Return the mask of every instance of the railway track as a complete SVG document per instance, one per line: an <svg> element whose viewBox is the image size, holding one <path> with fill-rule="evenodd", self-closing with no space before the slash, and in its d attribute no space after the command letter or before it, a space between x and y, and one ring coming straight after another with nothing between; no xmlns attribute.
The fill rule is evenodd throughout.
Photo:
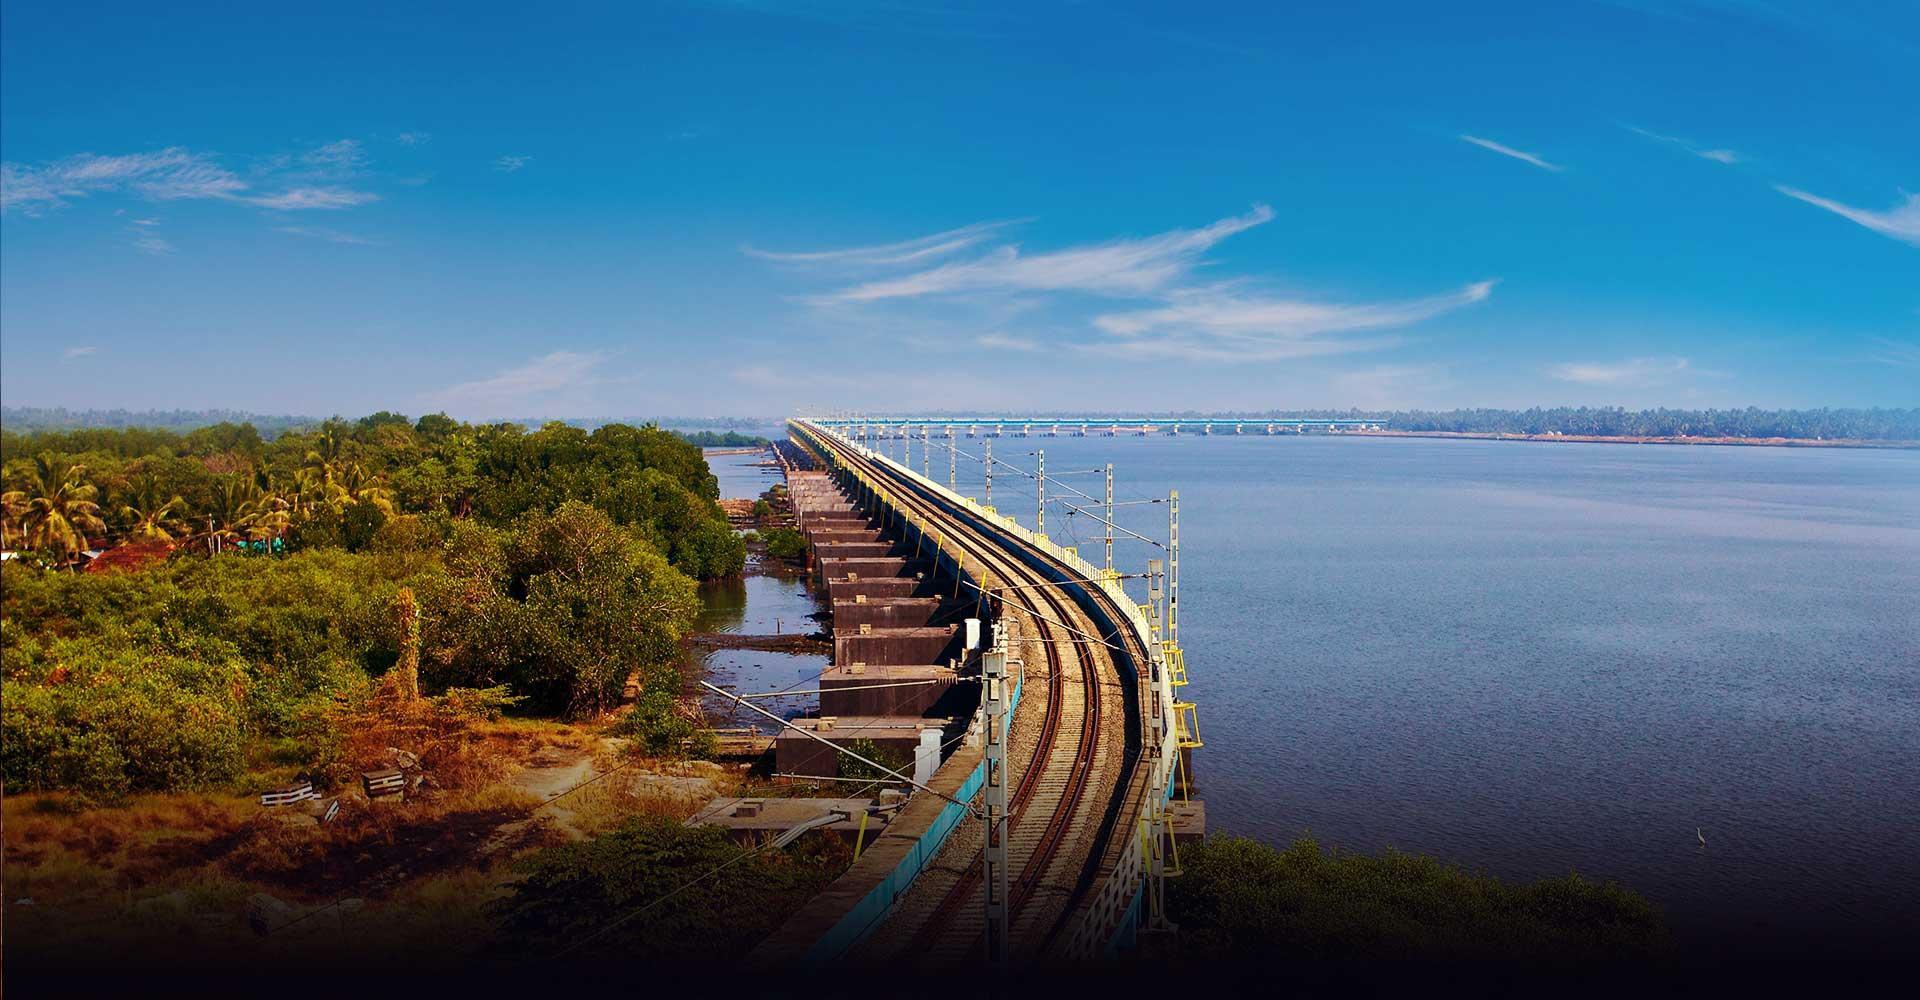
<svg viewBox="0 0 1920 1000"><path fill-rule="evenodd" d="M1045 697L1038 734L1010 798L1009 860L1015 872L1009 893L1013 954L1030 958L1046 954L1096 881L1132 776L1139 727L1138 666L1145 656L1131 636L1116 635L1114 641L1092 639L1102 631L1035 562L1068 579L1073 575L1039 554L1022 557L1000 536L883 464L836 442L841 462L897 486L893 500L923 520L950 528L948 535L991 580L999 612L1026 624L1045 664ZM980 823L971 821L972 834L949 841L936 868L948 878L927 874L904 896L864 950L872 959L950 965L984 953L984 890L979 862Z"/></svg>

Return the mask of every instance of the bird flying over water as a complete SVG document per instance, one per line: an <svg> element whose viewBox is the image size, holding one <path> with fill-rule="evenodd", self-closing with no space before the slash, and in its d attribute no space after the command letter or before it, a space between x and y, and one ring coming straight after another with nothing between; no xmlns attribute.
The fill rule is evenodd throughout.
<svg viewBox="0 0 1920 1000"><path fill-rule="evenodd" d="M1708 844L1700 827L1696 827L1696 834L1700 847L1704 849Z"/></svg>

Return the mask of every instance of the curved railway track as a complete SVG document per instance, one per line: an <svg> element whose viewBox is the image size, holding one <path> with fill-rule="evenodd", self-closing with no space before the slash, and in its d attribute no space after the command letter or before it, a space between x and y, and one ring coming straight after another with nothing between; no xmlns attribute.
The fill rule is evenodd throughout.
<svg viewBox="0 0 1920 1000"><path fill-rule="evenodd" d="M1006 589L990 588L1003 611L1011 605L1030 618L1047 667L1046 701L1037 740L1010 798L1009 860L1017 872L1010 885L1010 920L1016 954L1042 955L1059 935L1096 881L1133 773L1140 703L1135 685L1145 654L1129 636L1116 643L1090 639L1102 629L1031 561L1038 560L1066 579L1073 575L1041 554L1019 557L988 529L971 522L974 516L928 494L917 484L852 448L839 447L840 460L898 488L891 500L927 521L935 520L965 539L970 563L978 564ZM893 939L903 945L892 957L935 962L964 959L985 946L979 916L983 902L982 872L976 860L964 866L951 886L918 885L897 907L889 922L905 921L913 930ZM1102 736L1121 735L1119 768L1102 767ZM1044 890L1058 901L1041 913L1030 910ZM1075 846L1085 849L1078 865L1062 855ZM1117 770L1111 783L1094 781L1102 770Z"/></svg>

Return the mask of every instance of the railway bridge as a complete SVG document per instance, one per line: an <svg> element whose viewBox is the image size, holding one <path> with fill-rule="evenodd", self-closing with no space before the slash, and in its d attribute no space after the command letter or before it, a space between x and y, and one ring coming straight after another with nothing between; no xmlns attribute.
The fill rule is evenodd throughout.
<svg viewBox="0 0 1920 1000"><path fill-rule="evenodd" d="M832 606L836 656L820 680L821 715L807 739L845 743L865 732L928 732L928 718L944 717L936 761L924 759L911 794L845 873L759 946L755 959L950 966L982 957L1014 962L1092 958L1132 945L1137 932L1164 927L1162 881L1178 871L1173 827L1199 805L1186 801L1191 751L1200 745L1192 705L1178 698L1187 679L1178 637L1178 533L1148 573L1146 601L1128 595L1121 575L859 443L845 426L797 418L782 453L798 523L811 541L812 573Z"/></svg>
<svg viewBox="0 0 1920 1000"><path fill-rule="evenodd" d="M1276 435L1379 431L1387 426L1383 420L1354 418L1295 418L1143 417L1139 416L1073 417L1017 416L1009 417L936 417L842 416L816 419L814 424L857 441L926 437L951 438L1137 436L1196 434L1203 435Z"/></svg>

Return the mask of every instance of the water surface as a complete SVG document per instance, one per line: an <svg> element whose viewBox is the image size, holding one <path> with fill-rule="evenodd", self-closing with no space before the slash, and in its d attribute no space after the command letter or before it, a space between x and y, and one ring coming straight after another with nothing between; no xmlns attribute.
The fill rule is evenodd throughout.
<svg viewBox="0 0 1920 1000"><path fill-rule="evenodd" d="M1578 873L1618 880L1651 896L1690 939L1771 937L1786 945L1920 930L1920 452L1555 444L1345 437L997 439L994 456L1030 468L1045 448L1051 497L1101 493L1101 477L1079 474L1113 461L1122 499L1182 492L1182 627L1205 746L1197 768L1212 827L1282 843L1304 832L1349 849L1422 851L1509 878ZM1051 502L1051 536L1101 560L1100 526ZM993 483L996 507L1032 523L1034 484L1003 469ZM1163 539L1165 504L1124 508L1121 523ZM1123 541L1115 549L1123 572L1144 568L1147 546ZM982 497L979 462L960 459L960 488ZM945 479L945 448L936 441L931 468ZM977 457L983 442L960 440L958 448Z"/></svg>

